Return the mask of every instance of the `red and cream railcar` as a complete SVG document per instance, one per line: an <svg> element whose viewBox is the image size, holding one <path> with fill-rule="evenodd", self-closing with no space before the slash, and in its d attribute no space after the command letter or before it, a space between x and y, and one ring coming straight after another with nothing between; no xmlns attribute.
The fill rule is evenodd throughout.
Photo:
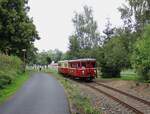
<svg viewBox="0 0 150 114"><path fill-rule="evenodd" d="M66 75L68 74L68 60L64 60L66 61L59 61L58 64L58 72L63 74Z"/></svg>
<svg viewBox="0 0 150 114"><path fill-rule="evenodd" d="M69 76L71 76L75 78L85 79L86 80L90 80L94 79L97 75L96 66L96 60L94 59L79 59L75 60L61 61L57 64L59 65L58 70L59 72L65 74ZM64 64L65 62L66 66L64 67L63 63ZM62 64L59 64L60 63Z"/></svg>

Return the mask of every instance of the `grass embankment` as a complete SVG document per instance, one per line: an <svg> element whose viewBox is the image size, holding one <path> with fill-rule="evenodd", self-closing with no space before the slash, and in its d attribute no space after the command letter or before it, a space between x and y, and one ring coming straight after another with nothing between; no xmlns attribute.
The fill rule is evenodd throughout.
<svg viewBox="0 0 150 114"><path fill-rule="evenodd" d="M73 82L63 77L62 75L58 74L56 70L50 69L49 72L55 76L63 86L65 89L67 93L70 104L72 114L77 114L77 111L80 114L101 114L100 110L95 109L92 105L89 98L87 96L83 95L81 91L76 84L72 83Z"/></svg>
<svg viewBox="0 0 150 114"><path fill-rule="evenodd" d="M28 72L21 74L17 76L15 80L10 84L5 87L6 88L0 89L0 104L6 101L9 97L15 93L16 93L17 90L21 88L24 83L29 79L29 73Z"/></svg>
<svg viewBox="0 0 150 114"><path fill-rule="evenodd" d="M0 54L0 103L4 102L5 100L19 89L25 80L26 81L28 78L28 73L23 73L24 69L23 68L23 63L18 57L14 56L10 56L2 54Z"/></svg>

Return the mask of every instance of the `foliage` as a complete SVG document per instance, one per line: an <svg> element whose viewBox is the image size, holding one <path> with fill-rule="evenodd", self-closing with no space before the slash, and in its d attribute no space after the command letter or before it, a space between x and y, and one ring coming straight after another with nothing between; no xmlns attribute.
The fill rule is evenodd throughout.
<svg viewBox="0 0 150 114"><path fill-rule="evenodd" d="M52 58L53 61L57 63L60 59L61 61L62 54L63 54L60 50L56 49L54 50L53 50L51 54Z"/></svg>
<svg viewBox="0 0 150 114"><path fill-rule="evenodd" d="M103 32L105 35L103 39L104 41L102 42L107 43L109 41L114 33L114 28L112 28L112 25L109 19L110 18L107 18L107 22L105 26L105 30L104 28Z"/></svg>
<svg viewBox="0 0 150 114"><path fill-rule="evenodd" d="M51 64L52 61L57 62L60 60L61 60L63 54L60 50L56 49L54 50L44 51L36 54L36 59L33 64L46 65Z"/></svg>
<svg viewBox="0 0 150 114"><path fill-rule="evenodd" d="M40 53L37 53L36 57L36 61L35 59L34 64L45 65L47 65L49 61L48 60L49 57L51 59L47 52L44 51Z"/></svg>
<svg viewBox="0 0 150 114"><path fill-rule="evenodd" d="M92 11L93 12L91 8L87 6L84 6L84 12L82 13L77 13L76 11L74 18L72 20L75 28L75 32L74 33L70 39L71 40L70 43L70 48L71 50L71 45L74 46L76 46L76 48L81 49L90 49L94 47L99 45L100 43L100 38L99 34L97 30L97 24L93 17ZM75 41L73 42L72 43L72 38ZM74 43L76 44L73 44Z"/></svg>
<svg viewBox="0 0 150 114"><path fill-rule="evenodd" d="M69 59L88 58L96 58L97 62L97 66L100 67L101 71L103 77L116 77L120 76L120 73L122 69L130 66L129 55L130 57L129 53L131 52L131 45L133 41L134 40L131 40L130 34L131 34L129 30L124 28L115 28L111 27L111 24L109 19L107 19L106 27L104 31L102 32L106 35L105 36L101 37L97 31L97 26L96 21L94 21L92 13L92 9L86 6L84 8L84 12L82 13L76 13L74 18L73 19L75 30L74 34L69 37L69 49L68 53Z"/></svg>
<svg viewBox="0 0 150 114"><path fill-rule="evenodd" d="M91 8L87 6L84 6L84 12L78 13L76 11L75 15L72 20L74 25L75 30L73 34L69 37L69 51L67 53L67 57L65 58L71 59L86 58L95 57L92 55L91 54L94 49L99 47L101 43L101 41L99 33L97 29L97 24L93 17L93 12Z"/></svg>
<svg viewBox="0 0 150 114"><path fill-rule="evenodd" d="M73 35L69 37L69 50L70 50L68 54L69 54L70 58L74 58L74 59L78 57L78 52L79 54L80 47L78 39L76 35Z"/></svg>
<svg viewBox="0 0 150 114"><path fill-rule="evenodd" d="M142 35L142 38L138 38L140 39L136 42L134 49L134 51L132 57L132 62L134 67L137 71L139 75L140 77L141 75L141 79L146 80L150 80L150 51L149 53L150 49L150 25L149 25L145 27L144 32Z"/></svg>
<svg viewBox="0 0 150 114"><path fill-rule="evenodd" d="M24 82L28 80L29 76L27 75L29 75L27 71L26 73L22 74L19 74L15 77L17 78L13 81L14 82L8 85L4 87L6 88L1 89L0 92L0 104L7 100L8 98L9 97L15 93L24 83Z"/></svg>
<svg viewBox="0 0 150 114"><path fill-rule="evenodd" d="M3 53L11 55L13 55L11 54L19 56L22 60L24 54L22 51L22 49L26 49L28 53L28 54L31 58L30 53L31 55L34 53L34 49L33 42L37 39L39 39L38 33L37 33L35 25L33 24L33 20L30 18L29 18L27 14L29 10L29 8L27 4L28 2L28 0L0 0L0 40L0 49Z"/></svg>
<svg viewBox="0 0 150 114"><path fill-rule="evenodd" d="M113 39L112 37L108 43L104 45L104 62L101 67L103 68L101 68L102 76L105 77L116 77L120 76L121 69L125 68L127 66L128 62L128 53L123 42L122 43L122 38L118 37L113 37Z"/></svg>
<svg viewBox="0 0 150 114"><path fill-rule="evenodd" d="M139 77L138 77L136 72L132 69L127 69L122 71L121 72L121 79L124 80L134 80L135 81L139 80Z"/></svg>
<svg viewBox="0 0 150 114"><path fill-rule="evenodd" d="M147 23L150 23L150 1L148 0L127 0L128 6L124 4L123 6L119 8L119 10L121 13L121 18L124 20L124 24L128 26L128 28L134 28L135 26L135 30L140 31L142 30ZM135 21L135 22L133 21L134 19Z"/></svg>
<svg viewBox="0 0 150 114"><path fill-rule="evenodd" d="M51 64L52 60L51 61L51 57L47 57L46 59L48 64Z"/></svg>
<svg viewBox="0 0 150 114"><path fill-rule="evenodd" d="M31 45L29 49L25 52L25 62L29 64L33 64L36 60L36 56L38 52L38 50L35 46L34 48L34 45Z"/></svg>
<svg viewBox="0 0 150 114"><path fill-rule="evenodd" d="M0 54L0 88L3 88L7 85L11 84L14 79L16 78L17 74L22 72L23 70L22 65L22 61L17 57L13 56L9 56Z"/></svg>

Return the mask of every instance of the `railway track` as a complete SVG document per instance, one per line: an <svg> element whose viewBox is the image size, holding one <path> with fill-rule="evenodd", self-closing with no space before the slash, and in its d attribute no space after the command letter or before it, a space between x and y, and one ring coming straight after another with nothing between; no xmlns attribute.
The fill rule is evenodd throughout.
<svg viewBox="0 0 150 114"><path fill-rule="evenodd" d="M137 114L150 114L150 102L147 101L132 95L127 93L111 87L101 83L95 82L96 83L84 84L87 86L107 96L119 103L127 108Z"/></svg>
<svg viewBox="0 0 150 114"><path fill-rule="evenodd" d="M148 105L150 108L150 102L135 96L128 93L120 90L106 85L101 83L95 82L96 84L107 88L115 91L125 95L132 98L137 100L143 103Z"/></svg>

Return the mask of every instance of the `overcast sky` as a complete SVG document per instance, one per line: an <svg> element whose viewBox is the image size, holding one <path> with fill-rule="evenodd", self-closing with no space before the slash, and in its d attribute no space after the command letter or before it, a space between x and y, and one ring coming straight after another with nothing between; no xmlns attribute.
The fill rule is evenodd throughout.
<svg viewBox="0 0 150 114"><path fill-rule="evenodd" d="M41 38L41 40L35 42L35 46L41 51L43 50L56 49L56 48L64 52L68 50L68 39L69 35L71 35L73 31L73 26L72 21L71 21L74 16L74 11L78 12L82 12L83 10L83 6L86 5L92 7L93 11L94 19L97 21L98 25L98 30L101 31L103 30L106 23L106 18L110 18L111 22L113 26L117 26L121 25L120 14L117 9L126 0L29 0L30 11L29 15L31 16L29 17L33 17L34 23L36 26L38 31Z"/></svg>

